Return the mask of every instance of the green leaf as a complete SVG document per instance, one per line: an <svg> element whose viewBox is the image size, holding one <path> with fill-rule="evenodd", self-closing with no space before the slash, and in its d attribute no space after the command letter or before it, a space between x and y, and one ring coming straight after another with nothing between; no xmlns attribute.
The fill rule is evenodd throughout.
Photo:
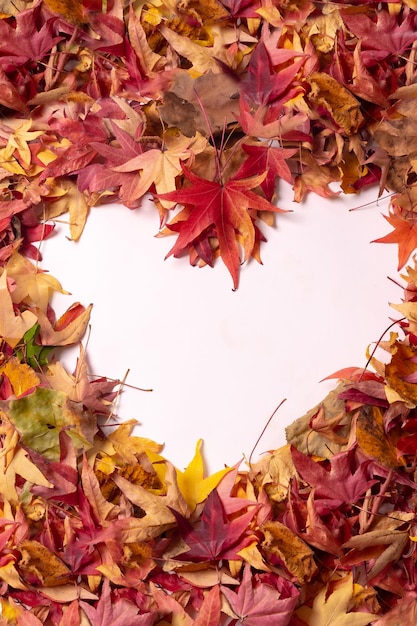
<svg viewBox="0 0 417 626"><path fill-rule="evenodd" d="M91 448L90 444L84 436L81 426L82 413L77 411L75 406L71 406L65 393L49 389L39 387L31 394L19 399L13 400L10 404L9 417L20 435L23 444L40 453L50 460L59 461L60 455L59 435L64 430L69 434L76 448Z"/></svg>

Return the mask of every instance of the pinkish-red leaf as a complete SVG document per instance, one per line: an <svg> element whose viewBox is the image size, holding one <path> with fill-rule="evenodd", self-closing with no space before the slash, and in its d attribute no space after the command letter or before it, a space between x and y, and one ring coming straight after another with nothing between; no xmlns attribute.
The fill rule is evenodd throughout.
<svg viewBox="0 0 417 626"><path fill-rule="evenodd" d="M227 587L222 587L222 592L227 599L233 611L239 619L239 622L248 626L287 626L290 622L292 613L297 601L298 592L292 584L285 580L274 577L274 586L266 582L259 576L252 576L250 566L246 565L241 583L236 593ZM273 582L270 576L267 580Z"/></svg>

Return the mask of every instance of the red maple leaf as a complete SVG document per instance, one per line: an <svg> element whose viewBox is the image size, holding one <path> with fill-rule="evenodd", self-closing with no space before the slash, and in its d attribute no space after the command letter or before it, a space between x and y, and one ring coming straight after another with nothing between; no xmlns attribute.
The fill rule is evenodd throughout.
<svg viewBox="0 0 417 626"><path fill-rule="evenodd" d="M120 172L113 169L145 153L142 144L134 140L127 132L120 128L113 122L111 122L113 134L117 143L108 144L103 142L92 142L91 146L105 159L106 163L94 163L82 169L78 176L78 186L81 191L87 190L91 193L111 189L118 189L118 194L121 201L131 208L137 207L143 194L140 190L141 180L137 171Z"/></svg>
<svg viewBox="0 0 417 626"><path fill-rule="evenodd" d="M350 504L355 502L371 487L379 481L367 479L369 462L363 462L352 470L352 455L350 451L342 452L334 455L330 463L330 471L292 446L291 451L294 464L302 479L314 489L315 497L325 500L326 505L332 509L338 508L343 504Z"/></svg>
<svg viewBox="0 0 417 626"><path fill-rule="evenodd" d="M288 626L297 601L298 592L291 583L277 576L272 575L265 579L258 575L252 576L250 566L246 565L241 583L238 589L237 593L226 587L222 587L222 592L227 599L233 611L239 619L239 623L243 623L247 626Z"/></svg>
<svg viewBox="0 0 417 626"><path fill-rule="evenodd" d="M267 199L271 201L275 191L277 176L291 184L292 182L292 175L286 160L296 153L298 149L286 149L279 147L274 147L269 144L261 144L257 145L247 144L243 144L242 148L249 156L244 162L237 173L235 177L245 178L256 175L261 171L266 171L267 174L264 180L260 185Z"/></svg>
<svg viewBox="0 0 417 626"><path fill-rule="evenodd" d="M392 204L392 210L389 215L384 217L394 229L394 230L383 237L373 240L373 242L382 243L398 243L398 271L406 264L409 257L417 247L417 214L412 211L405 211L403 207L393 199Z"/></svg>
<svg viewBox="0 0 417 626"><path fill-rule="evenodd" d="M265 178L266 173L243 179L232 178L227 183L210 181L199 177L183 166L183 170L186 177L191 183L190 187L159 195L159 198L180 203L194 207L187 220L176 222L175 227L168 224L168 228L180 232L177 240L167 256L179 257L202 237L207 238L206 231L214 226L219 245L220 254L233 279L234 289L238 287L239 269L241 262L239 251L239 241L242 245L245 261L252 254L256 241L254 219L250 214L248 210L284 212L251 190L261 184Z"/></svg>
<svg viewBox="0 0 417 626"><path fill-rule="evenodd" d="M253 541L253 537L247 533L248 527L256 511L256 507L233 520L229 521L226 515L217 490L213 490L206 500L200 522L195 526L175 510L171 509L177 521L179 532L189 549L175 557L181 560L189 560L197 562L216 561L224 559L239 559L237 553Z"/></svg>
<svg viewBox="0 0 417 626"><path fill-rule="evenodd" d="M50 19L42 23L43 20L40 20L40 4L37 4L35 7L19 12L16 17L14 26L4 19L0 20L0 48L1 64L7 73L17 66L22 65L27 61L39 62L50 52L54 45L61 41L64 38L60 36L54 36L54 19ZM41 28L37 28L39 21L41 21Z"/></svg>
<svg viewBox="0 0 417 626"><path fill-rule="evenodd" d="M303 91L303 87L296 80L297 75L305 61L304 57L294 59L292 64L286 65L290 59L301 55L297 52L291 51L278 56L274 65L265 43L261 40L257 45L251 57L245 78L242 82L240 94L248 103L257 106L268 106L264 124L276 120L281 113L284 104L295 97ZM285 63L281 63L281 59L285 59Z"/></svg>
<svg viewBox="0 0 417 626"><path fill-rule="evenodd" d="M362 13L343 14L343 20L351 32L355 34L362 43L363 49L363 56L365 64L369 65L382 60L391 54L396 55L404 54L407 49L411 47L415 39L415 29L417 17L415 13L401 13L404 19L393 14L386 9L382 9L375 12L375 20Z"/></svg>

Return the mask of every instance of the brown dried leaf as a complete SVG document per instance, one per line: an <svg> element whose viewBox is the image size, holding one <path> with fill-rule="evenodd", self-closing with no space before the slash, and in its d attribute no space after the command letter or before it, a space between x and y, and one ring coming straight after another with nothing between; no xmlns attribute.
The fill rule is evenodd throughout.
<svg viewBox="0 0 417 626"><path fill-rule="evenodd" d="M373 135L374 139L380 147L384 149L390 155L396 157L417 155L417 117L414 99L408 99L399 102L391 112L389 118L379 122Z"/></svg>
<svg viewBox="0 0 417 626"><path fill-rule="evenodd" d="M261 528L264 535L264 539L262 543L262 547L265 551L275 555L282 560L289 572L295 576L300 584L308 582L317 572L317 567L313 557L313 552L309 546L293 532L284 525L277 521L268 521Z"/></svg>
<svg viewBox="0 0 417 626"><path fill-rule="evenodd" d="M252 464L250 473L254 480L261 476L261 485L265 490L268 495L268 498L276 502L281 502L287 498L289 486L292 478L297 475L291 453L291 446L287 444L262 459L255 464Z"/></svg>
<svg viewBox="0 0 417 626"><path fill-rule="evenodd" d="M54 587L69 583L71 580L71 570L52 552L39 542L34 540L25 540L20 543L18 547L21 554L21 558L18 562L18 568L23 579L30 584L41 584L46 587Z"/></svg>
<svg viewBox="0 0 417 626"><path fill-rule="evenodd" d="M239 112L238 86L235 80L225 74L216 74L210 71L194 80L186 71L178 70L175 76L174 82L170 90L164 94L163 103L158 106L158 113L163 121L170 126L178 127L185 136L192 137L197 131L207 137L210 130L214 133L221 132L225 124L231 124L235 122ZM210 127L207 125L207 119Z"/></svg>
<svg viewBox="0 0 417 626"><path fill-rule="evenodd" d="M327 110L337 124L349 135L355 133L363 123L364 119L360 110L360 104L350 91L329 75L321 72L314 72L308 77L308 81L311 87L311 91L308 97L313 104L323 107Z"/></svg>
<svg viewBox="0 0 417 626"><path fill-rule="evenodd" d="M360 535L356 535L350 538L342 547L352 549L342 560L343 563L350 565L366 561L370 561L372 564L367 574L368 578L370 579L382 571L389 563L397 561L401 556L404 549L409 539L409 529L398 530L403 524L411 521L414 517L413 513L408 513L396 511L385 517L378 518L372 529Z"/></svg>
<svg viewBox="0 0 417 626"><path fill-rule="evenodd" d="M326 397L323 401L304 416L298 419L285 429L288 443L292 444L300 451L308 455L315 455L322 458L331 459L337 453L347 449L352 415L345 410L345 402L337 397L347 388L348 384L342 382L332 391Z"/></svg>
<svg viewBox="0 0 417 626"><path fill-rule="evenodd" d="M411 345L398 341L397 340L392 348L392 357L390 362L385 365L385 374L386 380L392 389L393 389L406 401L414 406L417 405L417 386L414 379L417 377L417 349ZM408 317L408 315L412 320L416 313L417 303L405 303L395 307ZM413 327L416 325L414 321Z"/></svg>
<svg viewBox="0 0 417 626"><path fill-rule="evenodd" d="M376 460L386 467L397 469L405 464L403 458L398 456L397 448L387 437L384 428L383 413L379 407L371 406L364 406L359 413L356 424L356 434L358 446L362 449L365 454L371 458Z"/></svg>

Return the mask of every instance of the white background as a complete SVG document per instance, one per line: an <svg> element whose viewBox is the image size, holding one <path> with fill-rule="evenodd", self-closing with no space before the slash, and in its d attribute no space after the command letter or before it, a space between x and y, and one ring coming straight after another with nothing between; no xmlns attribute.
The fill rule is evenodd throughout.
<svg viewBox="0 0 417 626"><path fill-rule="evenodd" d="M59 315L74 301L94 304L88 349L91 373L122 379L129 368L128 384L153 390L151 394L126 387L116 412L123 419L136 418L141 424L136 433L165 444L164 455L182 470L191 460L198 437L204 438L204 455L210 472L248 456L269 417L282 398L287 399L268 428L257 449L258 454L285 444L284 427L323 399L336 382L318 382L336 370L349 366L365 366L367 345L377 340L396 313L387 302L401 302L402 290L386 278L398 279L396 246L369 243L391 229L380 213L388 213L388 200L377 201L377 190L330 200L311 195L306 203L293 204L291 190L287 189L279 195L278 206L295 211L287 215L277 214L276 228L261 227L268 240L262 247L263 266L253 261L242 267L239 291L233 293L231 278L220 260L214 268L192 268L186 259L163 259L175 241L174 237L156 238L160 219L150 201L134 212L121 205L102 206L92 209L82 239L77 243L66 240L67 229L61 225L56 235L43 246L43 268L49 270L73 294L55 303ZM348 209L370 202L370 206L354 211ZM74 353L69 370L76 365Z"/></svg>

